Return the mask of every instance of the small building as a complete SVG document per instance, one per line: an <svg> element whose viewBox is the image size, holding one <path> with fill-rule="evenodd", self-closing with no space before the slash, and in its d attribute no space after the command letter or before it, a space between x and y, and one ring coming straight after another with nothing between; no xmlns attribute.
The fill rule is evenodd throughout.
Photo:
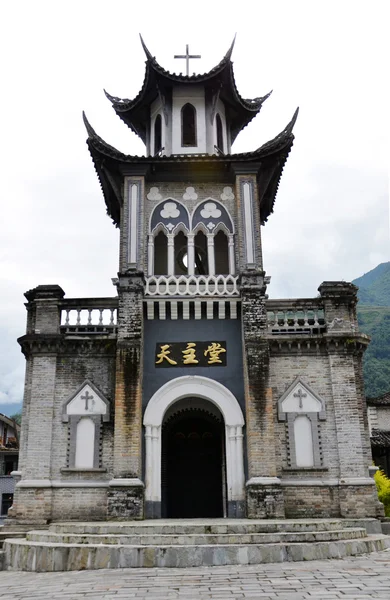
<svg viewBox="0 0 390 600"><path fill-rule="evenodd" d="M390 392L388 392L376 398L367 398L367 405L372 453L374 464L384 471L384 473L390 478Z"/></svg>
<svg viewBox="0 0 390 600"><path fill-rule="evenodd" d="M0 516L6 516L13 501L14 490L15 484L14 479L11 475L12 471L17 471L18 466L19 444L20 426L12 419L0 413Z"/></svg>
<svg viewBox="0 0 390 600"><path fill-rule="evenodd" d="M322 517L375 517L383 513L369 469L372 461L363 384L362 355L370 339L359 331L356 313L357 287L342 281L323 281L316 298L278 299L268 298L269 277L264 271L261 230L274 211L278 186L293 144L297 112L277 136L253 151L236 154L231 149L237 135L259 113L269 94L244 100L236 87L231 59L233 44L217 66L202 75L177 75L164 69L144 45L146 57L145 77L139 94L131 101L106 94L119 118L145 142L146 156L125 155L100 138L85 117L88 147L100 183L108 214L120 231L119 268L114 282L118 295L108 298L67 298L60 285L40 285L26 293L27 330L19 342L27 361L21 444L21 458L12 517L24 523L64 519L119 519L219 517L277 518Z"/></svg>

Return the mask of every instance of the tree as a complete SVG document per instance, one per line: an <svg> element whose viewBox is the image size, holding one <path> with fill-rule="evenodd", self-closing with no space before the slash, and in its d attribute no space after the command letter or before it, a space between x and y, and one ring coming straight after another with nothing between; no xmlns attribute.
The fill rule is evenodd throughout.
<svg viewBox="0 0 390 600"><path fill-rule="evenodd" d="M19 425L21 425L22 412L18 412L8 417L13 420Z"/></svg>

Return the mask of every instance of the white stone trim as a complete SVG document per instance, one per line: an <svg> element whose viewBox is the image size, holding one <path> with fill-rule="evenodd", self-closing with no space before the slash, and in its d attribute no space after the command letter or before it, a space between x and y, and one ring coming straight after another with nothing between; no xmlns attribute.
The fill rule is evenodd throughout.
<svg viewBox="0 0 390 600"><path fill-rule="evenodd" d="M335 478L336 479L318 479L315 478L311 479L281 479L281 485L287 487L333 487L339 485L339 480Z"/></svg>
<svg viewBox="0 0 390 600"><path fill-rule="evenodd" d="M107 481L87 480L83 481L79 480L74 481L68 480L22 480L16 484L16 487L21 488L38 488L36 489L49 488L105 488L109 486L109 482Z"/></svg>
<svg viewBox="0 0 390 600"><path fill-rule="evenodd" d="M264 486L269 485L280 485L281 483L281 479L277 477L263 477L259 476L261 477L253 477L246 482L246 486L255 485L260 485Z"/></svg>
<svg viewBox="0 0 390 600"><path fill-rule="evenodd" d="M241 409L235 396L224 386L218 382L202 376L184 376L172 380L163 385L150 399L145 411L143 423L146 429L145 436L146 445L145 496L146 501L161 502L161 449L162 427L164 416L170 406L179 400L188 397L195 397L202 398L211 402L219 409L224 419L225 427L226 460L227 482L227 501L236 501L245 499L244 484L243 437L242 430L244 419Z"/></svg>
<svg viewBox="0 0 390 600"><path fill-rule="evenodd" d="M144 483L138 478L114 478L107 483L111 487L143 487Z"/></svg>
<svg viewBox="0 0 390 600"><path fill-rule="evenodd" d="M375 482L372 477L363 478L355 477L357 478L335 479L315 479L317 478L309 479L281 479L281 486L292 487L311 487L316 486L320 487L349 486L374 486Z"/></svg>
<svg viewBox="0 0 390 600"><path fill-rule="evenodd" d="M128 233L129 237L128 244L128 262L130 266L136 266L137 262L138 223L138 208L140 188L139 182L135 182L131 180L129 182L129 212L128 217L129 221L128 226Z"/></svg>
<svg viewBox="0 0 390 600"><path fill-rule="evenodd" d="M244 218L244 222L246 254L246 264L251 265L255 264L254 243L253 218L252 211L252 184L247 181L243 183L243 198Z"/></svg>

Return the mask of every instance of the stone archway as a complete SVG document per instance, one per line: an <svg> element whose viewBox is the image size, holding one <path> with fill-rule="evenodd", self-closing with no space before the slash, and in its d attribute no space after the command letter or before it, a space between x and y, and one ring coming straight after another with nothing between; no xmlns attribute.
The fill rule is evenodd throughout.
<svg viewBox="0 0 390 600"><path fill-rule="evenodd" d="M225 386L209 378L198 376L183 376L170 381L160 388L151 398L146 408L143 423L145 427L146 456L145 473L145 512L147 517L157 518L161 516L161 471L162 427L164 416L169 408L176 402L184 398L199 398L209 401L217 407L222 415L224 422L225 435L226 463L227 511L230 517L239 517L244 516L245 493L244 484L243 435L242 430L244 423L243 414L236 398Z"/></svg>

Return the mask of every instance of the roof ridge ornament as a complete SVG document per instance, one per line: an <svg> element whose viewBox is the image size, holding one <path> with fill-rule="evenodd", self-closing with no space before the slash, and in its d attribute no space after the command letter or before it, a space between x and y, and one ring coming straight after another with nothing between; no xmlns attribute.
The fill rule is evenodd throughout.
<svg viewBox="0 0 390 600"><path fill-rule="evenodd" d="M235 33L233 40L230 47L225 56L225 60L226 59L230 60L234 47L236 39L237 33Z"/></svg>
<svg viewBox="0 0 390 600"><path fill-rule="evenodd" d="M141 34L139 34L142 46L146 55L148 60L153 61L156 59L153 57L148 49L145 44Z"/></svg>

